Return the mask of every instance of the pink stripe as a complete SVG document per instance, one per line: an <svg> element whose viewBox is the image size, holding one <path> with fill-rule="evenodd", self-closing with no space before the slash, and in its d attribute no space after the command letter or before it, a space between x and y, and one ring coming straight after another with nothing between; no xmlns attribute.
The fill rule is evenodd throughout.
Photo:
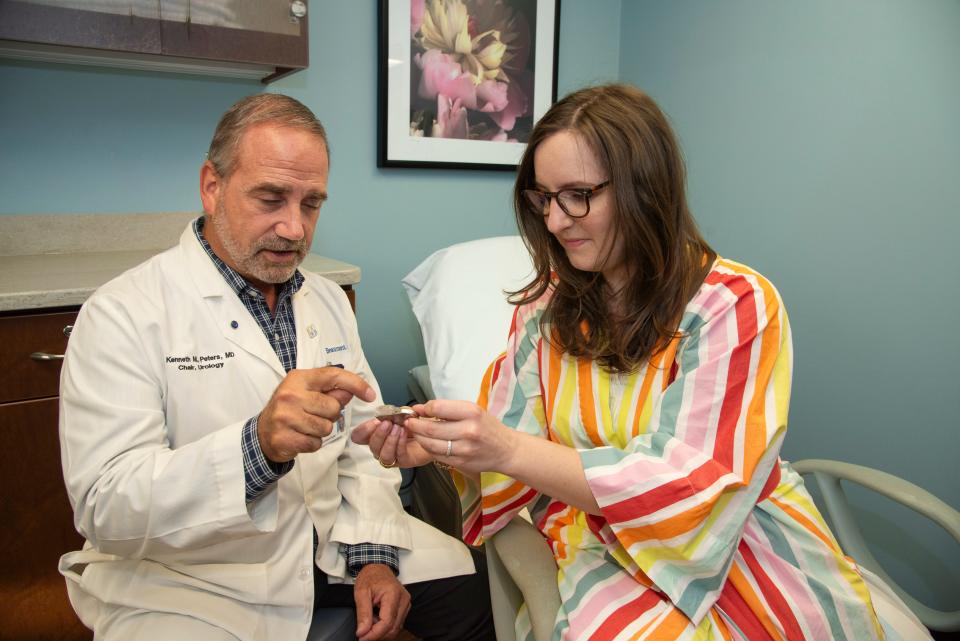
<svg viewBox="0 0 960 641"><path fill-rule="evenodd" d="M711 449L715 436L716 418L712 417L716 395L717 382L720 372L721 360L699 366L692 387L692 398L681 407L677 419L675 436L682 439L700 451L707 451L709 442ZM716 354L717 350L725 347L726 343L714 335L703 355L704 359Z"/></svg>
<svg viewBox="0 0 960 641"><path fill-rule="evenodd" d="M618 465L607 469L611 470L601 474L588 469L588 481L598 500L604 499L631 485L626 479L635 478L645 483L655 479L659 486L687 476L679 471L686 464L691 463L690 474L709 459L701 452L688 447L683 443L676 443L674 447L668 448L666 458L645 455L641 452L633 452ZM655 489L658 485L652 485L645 492Z"/></svg>
<svg viewBox="0 0 960 641"><path fill-rule="evenodd" d="M801 572L773 552L771 544L754 519L749 518L744 529L743 541L766 571L776 582L784 594L788 595L792 611L808 625L813 624L813 639L829 638L831 632L828 626L818 630L818 626L825 623L822 608L811 593ZM741 570L747 575L753 575L746 563L740 563ZM807 612L813 613L812 619L802 616ZM767 612L772 611L768 604Z"/></svg>
<svg viewBox="0 0 960 641"><path fill-rule="evenodd" d="M600 620L601 612L614 601L622 600L626 602L617 607L629 605L633 600L648 590L626 575L617 575L600 585L604 585L598 590L596 585L581 602L579 607L572 613L573 617L569 619L572 630L579 628L580 632L592 626ZM657 605L663 603L658 597ZM641 613L637 613L635 618L639 617ZM611 616L612 612L605 615ZM582 580L590 580L586 578Z"/></svg>

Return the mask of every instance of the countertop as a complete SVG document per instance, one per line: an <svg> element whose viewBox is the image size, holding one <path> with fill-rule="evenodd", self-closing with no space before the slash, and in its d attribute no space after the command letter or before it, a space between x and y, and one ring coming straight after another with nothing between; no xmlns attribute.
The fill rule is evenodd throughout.
<svg viewBox="0 0 960 641"><path fill-rule="evenodd" d="M194 212L169 213L0 216L0 311L27 310L79 305L98 287L118 275L177 243L187 223L199 214ZM341 285L356 285L360 279L360 267L315 254L309 254L302 267ZM124 250L103 249L105 245L118 246Z"/></svg>

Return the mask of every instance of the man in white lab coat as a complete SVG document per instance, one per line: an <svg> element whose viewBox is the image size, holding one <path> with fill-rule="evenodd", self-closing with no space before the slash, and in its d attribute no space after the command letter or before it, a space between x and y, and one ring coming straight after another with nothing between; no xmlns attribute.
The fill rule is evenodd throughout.
<svg viewBox="0 0 960 641"><path fill-rule="evenodd" d="M65 554L60 563L74 608L99 639L305 639L315 608L355 603L358 637L364 641L392 637L403 626L425 639L493 639L486 580L464 545L404 513L398 497L399 472L344 435L351 426L372 418L381 396L362 351L350 305L340 287L298 268L309 249L320 209L327 196L329 149L325 131L308 108L288 97L267 93L239 101L221 119L199 178L205 215L189 225L176 246L104 285L82 306L62 371L60 421L63 470L78 529L87 540L83 550Z"/></svg>

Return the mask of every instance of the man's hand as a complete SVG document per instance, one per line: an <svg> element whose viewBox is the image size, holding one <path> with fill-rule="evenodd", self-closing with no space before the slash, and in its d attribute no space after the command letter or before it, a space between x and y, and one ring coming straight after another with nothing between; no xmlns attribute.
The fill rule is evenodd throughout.
<svg viewBox="0 0 960 641"><path fill-rule="evenodd" d="M270 400L259 416L257 432L262 452L271 461L278 463L292 460L298 453L313 452L320 448L322 438L330 434L344 406L354 397L370 402L376 398L373 388L357 375L337 367L325 367L301 370L295 369L290 371L274 392Z"/></svg>
<svg viewBox="0 0 960 641"><path fill-rule="evenodd" d="M424 449L418 442L408 437L408 433L404 428L389 421L384 421L374 418L353 427L350 436L353 441L360 445L368 445L374 456L384 465L388 467L397 466L405 468L417 467L428 463L436 458L433 454Z"/></svg>
<svg viewBox="0 0 960 641"><path fill-rule="evenodd" d="M392 639L400 632L411 606L411 596L398 580L389 566L382 564L370 564L363 567L356 578L354 589L357 619L357 627L356 634L359 641L376 641L380 639ZM376 605L378 609L378 615L375 619L373 610Z"/></svg>

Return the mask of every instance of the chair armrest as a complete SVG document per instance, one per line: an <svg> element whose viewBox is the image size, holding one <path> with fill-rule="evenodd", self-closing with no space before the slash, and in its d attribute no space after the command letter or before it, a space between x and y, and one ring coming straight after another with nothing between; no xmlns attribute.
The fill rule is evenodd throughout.
<svg viewBox="0 0 960 641"><path fill-rule="evenodd" d="M854 518L841 485L840 480L853 482L904 505L935 522L946 530L960 544L960 512L926 490L894 475L867 467L839 461L816 459L806 459L790 464L798 474L811 474L815 477L837 537L844 551L864 566L881 577L910 608L928 628L945 631L960 630L960 611L945 612L933 609L919 602L899 586L883 569L870 551Z"/></svg>
<svg viewBox="0 0 960 641"><path fill-rule="evenodd" d="M494 573L505 571L520 594L510 594L507 586L508 598L512 605L514 616L522 602L526 603L535 639L539 641L551 639L557 613L561 604L557 581L557 566L552 553L543 536L531 523L520 517L514 517L506 526L487 541L488 570L491 575L491 586L494 587ZM498 639L504 639L501 632L498 627L497 634ZM513 638L513 623L511 619L510 638ZM491 555L494 559L491 568Z"/></svg>

